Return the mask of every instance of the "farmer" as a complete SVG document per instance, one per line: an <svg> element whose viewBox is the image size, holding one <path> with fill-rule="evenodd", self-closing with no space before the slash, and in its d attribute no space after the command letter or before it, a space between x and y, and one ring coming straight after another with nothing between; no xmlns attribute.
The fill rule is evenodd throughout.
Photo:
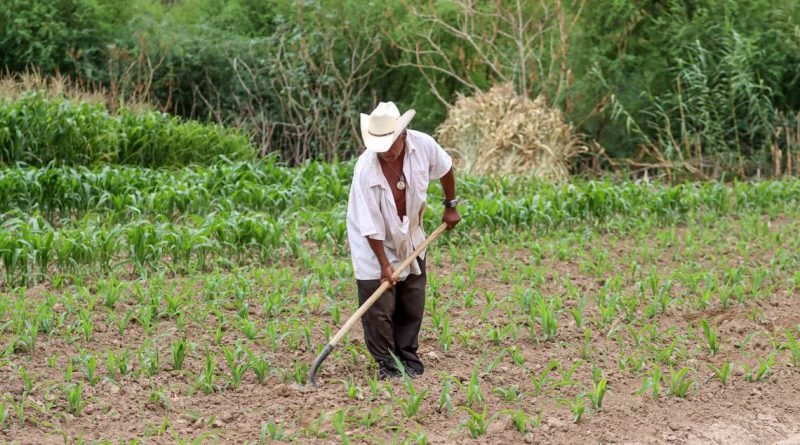
<svg viewBox="0 0 800 445"><path fill-rule="evenodd" d="M414 377L423 374L424 366L417 354L419 333L425 304L426 272L424 251L406 270L399 271L399 280L392 279L396 267L426 240L422 222L429 182L438 179L442 185L445 197L443 221L450 230L460 222L460 216L456 209L455 182L451 158L430 135L406 128L416 112L410 109L401 116L395 103L382 101L370 115L361 114L361 133L366 148L355 165L347 212L347 228L360 305L364 303L386 279L393 284L361 318L367 348L379 366L378 377L382 379L402 376L395 364L392 353L399 358L409 376Z"/></svg>

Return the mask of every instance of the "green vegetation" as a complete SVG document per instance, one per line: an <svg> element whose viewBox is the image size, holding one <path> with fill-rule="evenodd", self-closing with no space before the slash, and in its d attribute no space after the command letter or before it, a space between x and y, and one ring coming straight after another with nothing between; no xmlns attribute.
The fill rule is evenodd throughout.
<svg viewBox="0 0 800 445"><path fill-rule="evenodd" d="M784 323L783 289L796 289L800 232L796 223L800 183L794 180L666 185L583 181L558 186L524 179L463 177L461 183L463 225L430 249L429 298L422 336L428 370L422 378L379 383L363 344L345 340L321 370L322 390L339 407L310 417L299 415L307 400L285 394L290 384L304 383L310 361L356 304L344 224L344 207L353 164L308 163L295 169L281 166L269 157L259 162L228 162L210 166L152 169L128 166L17 168L0 169L2 228L0 235L0 375L15 387L1 403L6 434L36 433L37 427L69 413L76 421L110 412L122 387L158 411L173 425L189 415L199 434L213 434L215 419L225 415L203 401L210 397L236 401L251 394L277 403L264 407L266 418L250 440L303 440L322 437L353 441L440 434L486 437L504 421L523 434L537 434L541 420L555 416L576 421L575 428L618 412L619 397L638 393L648 406L673 397L699 404L697 396L721 391L738 396L754 384L766 388L796 369L798 331ZM426 224L435 225L438 216L435 204L426 213ZM747 330L732 330L721 317L732 317ZM137 437L156 435L156 430L137 430ZM435 203L441 191L432 186L430 200Z"/></svg>
<svg viewBox="0 0 800 445"><path fill-rule="evenodd" d="M443 121L459 93L469 95L509 81L518 93L533 98L543 94L548 105L559 108L589 143L598 142L612 159L644 153L645 165L677 165L696 178L798 172L797 145L800 80L796 68L800 62L800 43L796 31L800 11L793 0L679 2L618 0L519 2L487 2L470 9L463 0L364 3L360 1L229 0L130 1L102 0L8 0L0 15L0 65L15 74L37 66L45 76L57 71L79 80L83 86L102 86L113 105L131 99L152 102L158 109L187 118L211 121L242 128L256 146L296 165L308 159L344 160L361 151L356 126L359 112L371 109L373 98L389 98L419 111L413 127L432 133Z"/></svg>
<svg viewBox="0 0 800 445"><path fill-rule="evenodd" d="M192 164L209 164L220 162L221 157L233 160L255 159L255 152L246 138L235 131L215 125L186 121L155 111L130 111L124 108L111 115L103 104L76 103L63 99L46 97L39 93L30 93L15 101L0 100L0 164L25 164L35 166L44 166L51 163L58 165L75 165L121 164L146 167L177 166Z"/></svg>

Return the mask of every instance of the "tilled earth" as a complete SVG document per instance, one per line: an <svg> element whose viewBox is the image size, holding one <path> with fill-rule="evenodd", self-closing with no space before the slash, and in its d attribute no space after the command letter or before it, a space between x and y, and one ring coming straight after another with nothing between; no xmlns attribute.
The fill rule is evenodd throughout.
<svg viewBox="0 0 800 445"><path fill-rule="evenodd" d="M541 240L545 253L533 255L528 247L486 245L469 265L467 249L439 248L430 266L436 302L448 305L452 341L447 351L427 314L419 350L427 372L412 382L417 391L427 391L417 414L406 418L400 403L409 394L401 379L370 385L375 370L363 346L361 329L358 325L322 367L319 391L303 392L289 377L294 363L310 363L325 340L319 326L338 328L323 311L291 312L301 322L315 321L312 351L306 346L272 349L266 341L249 340L250 348L267 355L274 370L261 385L249 371L238 388L228 387L206 395L196 389L195 381L205 362L204 346L213 343L208 327L190 323L185 332L193 347L182 371L169 370L170 346L179 335L174 319L165 317L152 334L161 352L160 372L150 377L141 372L110 378L104 365L107 351L141 347L145 333L134 321L121 336L108 315L124 313L134 302L92 310L95 328L91 341L81 341L78 334L39 336L34 352L10 354L1 360L0 375L6 418L0 428L0 440L26 444L69 443L99 441L157 443L268 443L280 437L299 443L342 443L344 434L353 443L553 443L800 444L800 372L793 365L784 332L799 333L800 311L794 279L796 271L776 267L776 246L791 254L799 229L792 218L770 220L767 233L754 235L734 219L708 229L708 241L687 240L687 228L664 228L657 233L632 236L597 234L558 255L565 242L554 237ZM772 277L748 299L722 306L714 295L706 307L692 303L699 297L676 272L690 262L695 270L722 270L726 267L769 268ZM604 322L598 298L612 275L621 277L621 294L635 295L647 271L655 271L663 282L674 280L669 292L677 300L652 318L643 314L644 302L629 321L620 312ZM548 341L513 300L521 288L534 289L544 296L562 296L557 339ZM77 365L71 379L82 384L85 405L79 415L69 414L62 387L70 359L84 351L97 355L99 382L90 385ZM480 414L485 407L488 425L485 433L472 438L468 426L467 391L475 371L483 402L472 407ZM676 348L659 365L665 375L656 398L650 388L640 392L656 361L654 357L674 342ZM670 377L685 367L693 382L684 398L669 394ZM704 319L719 333L719 353L709 354L698 322ZM592 408L586 396L599 376L608 380L601 410ZM583 324L590 329L590 342L569 311L578 305L570 294L587 296ZM65 292L42 285L29 289L25 298L35 302L48 294L63 296ZM775 360L762 381L749 382L746 377L773 354ZM724 386L711 370L729 361L734 365L728 383ZM514 426L510 415L520 409L531 420L522 433ZM228 370L218 346L213 346L220 383ZM22 365L35 381L23 404L24 385L19 369ZM230 328L222 336L223 346L245 339L242 333ZM554 359L559 362L539 390L533 383ZM344 301L354 293L354 284L343 277L338 284ZM446 382L451 382L451 404L440 409L441 396ZM576 422L572 411L576 399L585 401L586 413ZM474 273L474 279L466 288L455 288L454 279ZM203 276L171 277L180 286L189 286ZM490 330L511 325L505 338L492 339ZM283 263L300 279L314 272ZM343 307L340 326L355 307L349 300ZM629 272L632 259L645 271L642 276ZM601 270L586 268L603 260L609 265ZM644 359L639 370L627 366L638 358ZM469 290L477 290L469 304L463 301ZM515 386L518 394L507 397L502 392ZM543 280L529 278L530 270L537 270ZM566 276L574 289L564 287ZM264 316L254 308L252 316ZM588 255L590 249L603 257Z"/></svg>

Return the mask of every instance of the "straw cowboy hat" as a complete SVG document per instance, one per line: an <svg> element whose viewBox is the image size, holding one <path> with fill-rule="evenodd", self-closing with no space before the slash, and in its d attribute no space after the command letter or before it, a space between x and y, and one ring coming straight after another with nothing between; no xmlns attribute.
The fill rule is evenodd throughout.
<svg viewBox="0 0 800 445"><path fill-rule="evenodd" d="M392 102L381 102L370 115L362 114L360 120L362 137L367 150L379 153L386 152L405 129L416 113L413 109L407 111L401 116L397 106Z"/></svg>

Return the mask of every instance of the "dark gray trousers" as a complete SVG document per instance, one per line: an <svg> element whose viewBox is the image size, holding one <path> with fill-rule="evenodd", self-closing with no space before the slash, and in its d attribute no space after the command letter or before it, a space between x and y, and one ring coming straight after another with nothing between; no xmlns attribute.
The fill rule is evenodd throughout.
<svg viewBox="0 0 800 445"><path fill-rule="evenodd" d="M404 281L400 281L393 287L387 290L367 311L361 319L365 341L368 350L379 365L388 369L397 369L389 352L392 352L408 367L421 374L425 369L417 354L419 333L424 312L427 278L425 270L425 261L418 258L422 275L410 274ZM380 280L357 280L359 303L363 304L380 285Z"/></svg>

